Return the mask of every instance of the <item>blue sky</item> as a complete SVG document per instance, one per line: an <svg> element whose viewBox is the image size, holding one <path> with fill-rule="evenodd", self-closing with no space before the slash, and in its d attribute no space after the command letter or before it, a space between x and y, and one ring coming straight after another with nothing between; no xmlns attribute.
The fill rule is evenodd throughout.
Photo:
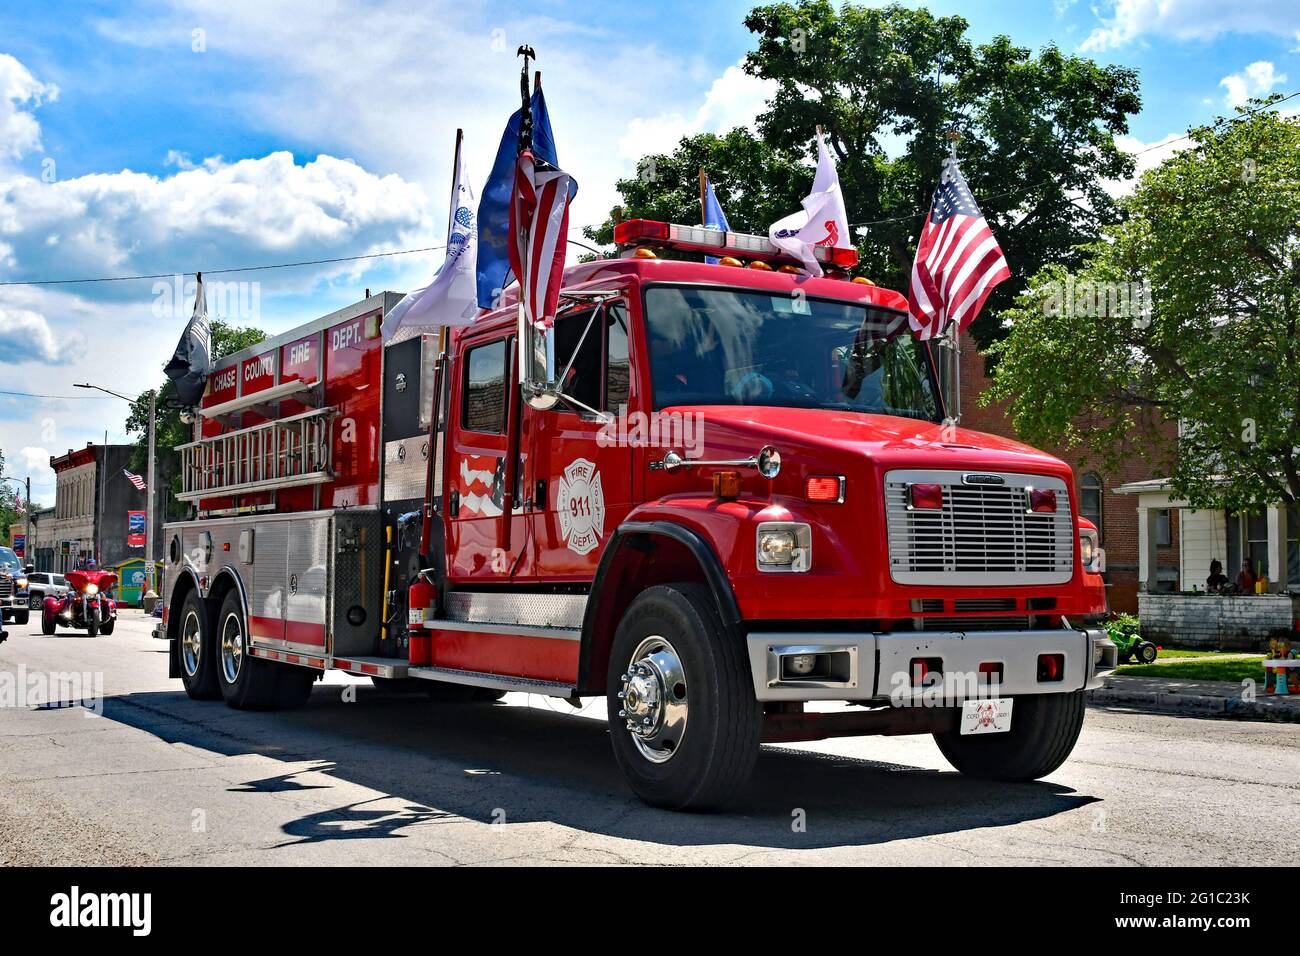
<svg viewBox="0 0 1300 956"><path fill-rule="evenodd" d="M575 227L599 219L617 199L613 186L645 152L668 148L680 135L752 122L768 91L736 68L751 44L742 23L750 2L594 4L547 0L532 3L264 0L146 0L82 3L0 3L0 281L215 269L436 244L442 233L454 128L465 127L468 166L476 189L484 178L505 117L517 103L517 44L536 46L563 163L583 184L572 215ZM1143 107L1123 145L1136 151L1226 112L1241 96L1300 89L1300 4L1253 0L1046 0L1030 3L981 1L927 3L933 12L962 14L978 42L1002 33L1035 49L1048 44L1140 70ZM74 381L91 381L134 394L154 383L187 314L159 304L184 297L138 282L89 286L0 286L0 389L67 395ZM259 281L256 317L229 316L276 332L355 300L367 289L407 289L428 277L440 256L425 254L367 263L232 277ZM37 500L52 501L53 481L43 460L90 440L123 440L124 405L114 402L23 399L0 395L0 444L11 472L33 472Z"/></svg>

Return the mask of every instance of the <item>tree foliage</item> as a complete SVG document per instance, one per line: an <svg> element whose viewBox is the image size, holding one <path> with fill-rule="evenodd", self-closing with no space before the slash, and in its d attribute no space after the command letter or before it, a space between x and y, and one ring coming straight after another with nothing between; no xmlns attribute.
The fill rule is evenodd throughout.
<svg viewBox="0 0 1300 956"><path fill-rule="evenodd" d="M993 350L999 360L989 398L1006 401L1018 432L1029 441L1088 446L1111 467L1139 453L1172 479L1173 491L1196 507L1244 509L1300 498L1300 118L1279 116L1256 101L1253 112L1191 131L1194 145L1143 176L1134 194L1123 202L1127 219L1084 250L1087 260L1074 276L1058 265L1042 269L1009 312L1011 334ZM1149 316L1113 308L1112 290L1146 282L1150 294ZM1073 296L1060 295L1069 282Z"/></svg>
<svg viewBox="0 0 1300 956"><path fill-rule="evenodd" d="M13 482L0 481L0 542L8 546L13 540L12 535L15 527L21 528L25 517L18 511L17 503L20 496ZM4 475L5 465L4 451L0 448L0 475ZM29 501L25 506L31 508Z"/></svg>
<svg viewBox="0 0 1300 956"><path fill-rule="evenodd" d="M744 22L757 40L744 65L747 73L776 83L776 92L758 121L758 136L739 129L722 137L698 136L683 140L673 152L643 158L638 177L619 182L623 216L699 221L697 169L707 168L733 228L763 232L780 216L795 210L812 182L815 127L821 125L835 154L851 223L872 223L857 240L864 273L883 285L905 289L921 224L949 146L946 133L957 131L962 169L1008 257L1014 278L996 289L973 331L982 343L1001 335L997 313L1045 263L1080 264L1078 246L1098 238L1100 225L1116 221L1117 209L1102 183L1131 176L1134 160L1115 145L1114 136L1128 132L1127 118L1140 108L1135 70L1101 66L1050 45L1037 54L1001 36L980 46L968 40L966 19L893 4L877 8L815 0L755 6ZM612 239L613 217L588 235L605 243Z"/></svg>
<svg viewBox="0 0 1300 956"><path fill-rule="evenodd" d="M180 455L174 450L176 446L193 440L192 426L183 422L174 385L169 378L157 392L155 433L156 455L156 483L175 492L180 490ZM251 327L235 326L214 318L210 323L213 360L262 342L267 336L262 330ZM126 432L139 435L131 460L131 469L142 475L146 474L148 458L148 415L151 390L143 393L132 406L126 422ZM169 494L165 497L164 512L168 519L184 517L185 506Z"/></svg>

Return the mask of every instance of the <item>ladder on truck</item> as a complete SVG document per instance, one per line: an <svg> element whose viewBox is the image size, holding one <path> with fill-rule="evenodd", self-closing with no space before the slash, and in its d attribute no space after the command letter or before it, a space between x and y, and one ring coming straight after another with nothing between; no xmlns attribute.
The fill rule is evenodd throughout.
<svg viewBox="0 0 1300 956"><path fill-rule="evenodd" d="M192 502L202 498L231 496L324 483L333 479L332 462L334 408L319 408L194 441L177 447L180 454L182 487L176 498ZM216 417L211 409L199 413L210 418Z"/></svg>

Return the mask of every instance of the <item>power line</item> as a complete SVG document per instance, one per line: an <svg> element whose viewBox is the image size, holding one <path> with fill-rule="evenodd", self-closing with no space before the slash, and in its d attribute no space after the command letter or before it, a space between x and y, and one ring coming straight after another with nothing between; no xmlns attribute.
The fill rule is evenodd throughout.
<svg viewBox="0 0 1300 956"><path fill-rule="evenodd" d="M59 395L30 393L18 391L4 390L0 390L0 395L30 398L66 400L106 400L107 396L85 395Z"/></svg>
<svg viewBox="0 0 1300 956"><path fill-rule="evenodd" d="M314 265L331 264L434 251L444 249L445 245L433 246L359 255L298 261L283 263L209 270L203 270L204 274L211 275L258 271ZM0 286L42 286L115 282L171 278L177 274L190 274L182 269L164 273L68 279L3 281Z"/></svg>

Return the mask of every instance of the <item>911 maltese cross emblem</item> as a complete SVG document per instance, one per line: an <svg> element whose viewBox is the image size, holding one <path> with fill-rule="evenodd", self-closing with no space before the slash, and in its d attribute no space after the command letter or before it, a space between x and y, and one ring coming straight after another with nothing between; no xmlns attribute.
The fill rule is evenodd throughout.
<svg viewBox="0 0 1300 956"><path fill-rule="evenodd" d="M591 461L579 458L568 464L558 484L557 510L561 534L569 549L580 555L588 554L596 548L604 534L605 509L599 472Z"/></svg>

